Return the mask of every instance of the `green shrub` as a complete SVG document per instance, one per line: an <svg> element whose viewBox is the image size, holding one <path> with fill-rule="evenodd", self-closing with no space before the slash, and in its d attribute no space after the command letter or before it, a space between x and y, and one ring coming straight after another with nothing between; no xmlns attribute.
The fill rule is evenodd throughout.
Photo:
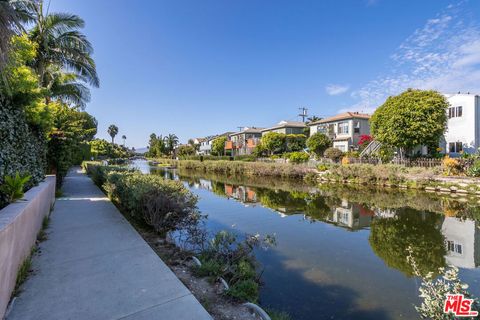
<svg viewBox="0 0 480 320"><path fill-rule="evenodd" d="M229 175L259 176L266 176L282 178L303 179L307 173L315 171L304 166L296 166L292 164L281 164L277 163L255 162L233 161L204 161L202 162L198 161L184 160L177 163L178 168L188 170L193 170L206 173L213 173Z"/></svg>
<svg viewBox="0 0 480 320"><path fill-rule="evenodd" d="M285 156L291 163L295 163L295 164L307 162L310 158L309 154L305 152L293 152L285 154Z"/></svg>
<svg viewBox="0 0 480 320"><path fill-rule="evenodd" d="M476 160L469 168L467 172L467 175L473 177L480 177L480 160Z"/></svg>
<svg viewBox="0 0 480 320"><path fill-rule="evenodd" d="M328 170L330 166L326 164L322 163L317 166L317 170L323 172Z"/></svg>
<svg viewBox="0 0 480 320"><path fill-rule="evenodd" d="M258 300L258 296L259 286L257 282L251 279L246 280L241 280L235 283L231 286L227 292L228 295L234 298L244 301L248 301L255 302Z"/></svg>
<svg viewBox="0 0 480 320"><path fill-rule="evenodd" d="M274 244L275 240L269 236L262 239L258 236L246 236L244 240L239 240L235 234L225 231L220 231L214 237L200 255L202 266L195 269L197 274L212 277L222 277L230 284L230 288L227 292L228 295L239 300L256 302L258 300L259 288L258 278L256 270L257 265L253 251L257 247L266 245L268 246Z"/></svg>
<svg viewBox="0 0 480 320"><path fill-rule="evenodd" d="M338 162L343 155L344 154L340 149L332 147L330 147L326 149L324 153L324 156L336 162Z"/></svg>
<svg viewBox="0 0 480 320"><path fill-rule="evenodd" d="M94 182L105 190L108 196L123 209L125 213L138 220L152 227L158 232L166 232L176 230L198 222L200 217L196 209L197 197L186 188L185 188L181 182L169 180L157 175L144 175L137 171L126 167L114 166L104 166L97 162L85 162L83 166Z"/></svg>
<svg viewBox="0 0 480 320"><path fill-rule="evenodd" d="M7 202L12 203L24 197L25 184L31 179L31 175L21 175L17 170L15 176L4 176L4 184L0 186L0 191L4 193L7 197Z"/></svg>
<svg viewBox="0 0 480 320"><path fill-rule="evenodd" d="M33 130L27 122L25 114L21 108L17 108L7 101L0 97L0 185L2 185L5 176L13 176L17 172L28 172L31 178L26 185L26 189L30 188L43 180L45 176L46 160L46 152L47 148L45 139L43 133ZM7 203L7 196L0 191L0 208L4 207Z"/></svg>

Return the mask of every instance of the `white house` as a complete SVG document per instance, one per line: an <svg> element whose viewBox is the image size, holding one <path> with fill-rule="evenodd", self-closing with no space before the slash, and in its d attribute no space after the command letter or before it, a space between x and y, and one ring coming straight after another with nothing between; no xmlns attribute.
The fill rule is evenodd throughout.
<svg viewBox="0 0 480 320"><path fill-rule="evenodd" d="M441 141L440 146L444 151L444 153L450 154L454 156L459 154L462 151L468 153L473 153L477 151L480 146L480 96L471 94L445 94L450 104L448 111L448 120L447 129L444 137L444 141Z"/></svg>
<svg viewBox="0 0 480 320"><path fill-rule="evenodd" d="M446 217L442 225L442 233L445 239L445 243L447 254L445 258L447 263L461 268L475 268L480 266L480 230L477 222L469 219L464 220L453 217Z"/></svg>
<svg viewBox="0 0 480 320"><path fill-rule="evenodd" d="M310 131L310 135L320 132L325 134L331 138L333 142L333 147L337 148L344 152L348 151L352 148L358 146L358 142L361 135L370 135L370 128L369 121L370 115L357 112L345 112L332 117L325 118L308 124Z"/></svg>

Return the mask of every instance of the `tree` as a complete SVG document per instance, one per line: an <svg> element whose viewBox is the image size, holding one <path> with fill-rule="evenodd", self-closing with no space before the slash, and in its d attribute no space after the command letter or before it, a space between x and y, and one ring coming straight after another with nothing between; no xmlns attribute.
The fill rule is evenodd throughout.
<svg viewBox="0 0 480 320"><path fill-rule="evenodd" d="M220 136L222 137L217 137L212 143L211 151L212 155L218 155L216 156L224 155L225 151L225 145L227 141L227 137L225 136Z"/></svg>
<svg viewBox="0 0 480 320"><path fill-rule="evenodd" d="M174 134L170 134L163 139L165 139L165 143L168 153L172 154L176 146L178 145L179 141L178 137Z"/></svg>
<svg viewBox="0 0 480 320"><path fill-rule="evenodd" d="M277 153L281 153L285 151L286 141L286 135L281 133L273 132L269 132L262 136L261 141L262 147L271 154Z"/></svg>
<svg viewBox="0 0 480 320"><path fill-rule="evenodd" d="M324 152L324 156L336 162L340 160L344 153L339 149L334 147L328 147Z"/></svg>
<svg viewBox="0 0 480 320"><path fill-rule="evenodd" d="M178 147L177 155L180 157L189 156L194 155L196 151L196 148L193 146L189 144L187 145L182 145Z"/></svg>
<svg viewBox="0 0 480 320"><path fill-rule="evenodd" d="M289 134L287 135L286 136L286 151L289 152L293 152L305 150L307 137L303 134Z"/></svg>
<svg viewBox="0 0 480 320"><path fill-rule="evenodd" d="M113 124L109 126L107 131L109 135L110 135L112 140L112 144L114 144L114 139L116 135L117 135L119 130L117 126Z"/></svg>
<svg viewBox="0 0 480 320"><path fill-rule="evenodd" d="M408 154L415 146L425 145L435 149L438 147L438 143L446 128L447 120L447 115L446 111L449 105L445 97L439 93L431 90L428 91L409 89L398 96L389 97L384 104L377 109L370 119L371 131L374 138L383 144L400 149L400 155Z"/></svg>
<svg viewBox="0 0 480 320"><path fill-rule="evenodd" d="M123 145L125 147L127 137L125 136L127 135L122 135Z"/></svg>
<svg viewBox="0 0 480 320"><path fill-rule="evenodd" d="M310 151L314 153L318 156L322 156L325 150L332 145L332 142L329 137L322 133L317 132L307 139L306 144L306 145Z"/></svg>
<svg viewBox="0 0 480 320"><path fill-rule="evenodd" d="M314 115L308 118L307 119L307 123L315 122L320 120L323 118L319 117L318 117Z"/></svg>
<svg viewBox="0 0 480 320"><path fill-rule="evenodd" d="M93 50L91 43L87 40L86 36L79 31L85 25L84 20L75 15L66 13L44 13L42 0L34 4L32 12L33 15L34 25L29 34L30 39L37 44L37 55L34 64L36 70L39 76L41 86L46 87L51 80L49 76L48 67L52 65L56 65L77 75L79 80L96 87L99 87L99 79L96 70L96 65L92 58Z"/></svg>
<svg viewBox="0 0 480 320"><path fill-rule="evenodd" d="M4 67L7 61L11 42L11 37L16 34L20 34L24 29L22 24L31 21L30 8L34 2L33 0L0 0L0 68Z"/></svg>

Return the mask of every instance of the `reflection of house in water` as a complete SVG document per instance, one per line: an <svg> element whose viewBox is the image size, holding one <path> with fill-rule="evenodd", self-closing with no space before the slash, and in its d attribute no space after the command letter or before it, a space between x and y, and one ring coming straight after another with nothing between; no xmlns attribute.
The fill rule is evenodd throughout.
<svg viewBox="0 0 480 320"><path fill-rule="evenodd" d="M453 217L446 217L442 225L442 233L445 238L445 243L447 252L446 261L448 264L463 268L475 268L480 266L480 234L479 223L473 220L463 220Z"/></svg>
<svg viewBox="0 0 480 320"><path fill-rule="evenodd" d="M369 226L373 216L374 216L374 212L371 210L364 207L359 204L354 203L350 203L343 199L340 207L336 207L333 212L333 215L330 221L340 226L347 227L353 229L359 229L364 228Z"/></svg>
<svg viewBox="0 0 480 320"><path fill-rule="evenodd" d="M205 189L210 191L214 188L212 188L212 183L210 180L200 179L199 180L194 182L193 185L194 188L199 189Z"/></svg>
<svg viewBox="0 0 480 320"><path fill-rule="evenodd" d="M258 202L257 200L257 196L255 190L249 187L245 186L237 186L226 184L225 185L225 194L229 197L231 197L240 201L243 203L254 204Z"/></svg>

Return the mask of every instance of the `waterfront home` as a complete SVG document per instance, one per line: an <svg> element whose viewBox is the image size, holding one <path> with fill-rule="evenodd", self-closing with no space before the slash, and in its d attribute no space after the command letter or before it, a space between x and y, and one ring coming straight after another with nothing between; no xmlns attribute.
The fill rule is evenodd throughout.
<svg viewBox="0 0 480 320"><path fill-rule="evenodd" d="M440 146L443 152L452 156L458 156L461 152L470 153L475 153L480 146L480 96L471 94L459 94L444 94L447 98L450 105L447 112L448 118L447 129L444 135L444 139L440 142Z"/></svg>
<svg viewBox="0 0 480 320"><path fill-rule="evenodd" d="M262 136L266 134L266 133L273 132L285 134L304 134L304 131L307 126L305 123L296 121L280 121L279 123L271 127L261 130L262 134Z"/></svg>
<svg viewBox="0 0 480 320"><path fill-rule="evenodd" d="M310 136L318 132L326 134L333 142L333 147L337 148L345 152L356 148L361 135L370 135L370 128L369 121L370 115L357 112L346 112L334 116L325 118L308 124L310 131Z"/></svg>
<svg viewBox="0 0 480 320"><path fill-rule="evenodd" d="M247 155L251 154L260 141L262 134L263 128L249 127L245 127L240 131L229 135L228 140L225 145L225 151L233 156L242 155Z"/></svg>
<svg viewBox="0 0 480 320"><path fill-rule="evenodd" d="M228 138L229 135L233 133L234 132L227 132L217 135L209 136L203 139L203 140L200 144L198 154L201 155L211 155L212 146L215 139L226 136Z"/></svg>

